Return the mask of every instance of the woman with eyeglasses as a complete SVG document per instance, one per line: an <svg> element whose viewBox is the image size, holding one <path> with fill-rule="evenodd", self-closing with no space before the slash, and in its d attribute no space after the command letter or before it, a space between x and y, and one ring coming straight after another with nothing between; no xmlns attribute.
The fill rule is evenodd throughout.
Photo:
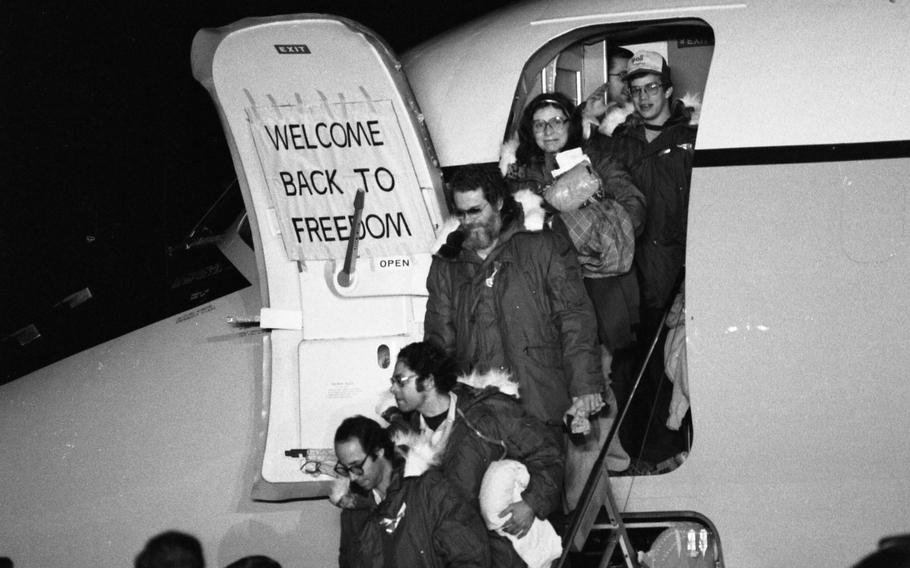
<svg viewBox="0 0 910 568"><path fill-rule="evenodd" d="M341 482L334 490L330 500L342 509L339 567L376 568L406 567L425 568L485 568L490 566L490 554L486 528L478 512L446 480L441 471L418 459L408 463L407 457L399 455L388 434L376 421L362 416L354 416L344 420L336 431L334 442L337 463L334 469ZM367 493L368 499L347 499L347 492Z"/></svg>
<svg viewBox="0 0 910 568"><path fill-rule="evenodd" d="M552 215L550 226L570 238L579 253L586 288L594 306L597 317L599 338L604 350L604 373L625 379L630 373L639 308L637 279L631 265L634 254L634 239L643 229L646 212L646 200L634 183L631 176L609 150L609 146L584 144L581 129L581 109L576 109L569 98L560 93L543 93L533 98L526 106L519 123L514 159L510 156L508 144L504 145L501 167L516 192L527 189L544 196L550 195L549 188L554 186L557 153L580 147L590 161L592 169L600 183L600 192L592 201L598 201L595 207L584 207L575 211L555 211L556 207L544 204ZM627 385L618 385L621 393Z"/></svg>
<svg viewBox="0 0 910 568"><path fill-rule="evenodd" d="M549 172L557 168L555 157L558 152L582 146L582 137L580 119L573 120L574 106L568 98L560 93L542 93L531 100L524 109L519 123L517 135L517 148L514 144L504 152L504 166L508 168L506 176L523 187L530 186L539 192L541 188L554 180Z"/></svg>

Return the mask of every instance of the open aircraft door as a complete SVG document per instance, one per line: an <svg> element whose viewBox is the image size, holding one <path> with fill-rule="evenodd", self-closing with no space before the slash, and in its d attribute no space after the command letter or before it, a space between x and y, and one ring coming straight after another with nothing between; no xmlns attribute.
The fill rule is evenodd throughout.
<svg viewBox="0 0 910 568"><path fill-rule="evenodd" d="M254 499L276 500L327 495L335 458L331 450L334 431L343 418L358 413L372 415L379 396L388 388L396 351L406 344L421 338L431 248L444 214L442 180L423 120L397 59L380 39L358 24L339 17L307 14L243 20L222 28L200 31L193 40L192 56L194 76L209 90L221 117L252 226L263 297L259 325L267 331L263 340L263 424L259 437L263 452L260 471L252 491Z"/></svg>

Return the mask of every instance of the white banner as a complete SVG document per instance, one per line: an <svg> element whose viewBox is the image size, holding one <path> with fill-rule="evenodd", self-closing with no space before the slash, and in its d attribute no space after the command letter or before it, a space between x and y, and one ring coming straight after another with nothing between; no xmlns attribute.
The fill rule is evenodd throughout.
<svg viewBox="0 0 910 568"><path fill-rule="evenodd" d="M343 258L349 241L356 236L359 240L359 254L370 256L408 255L428 251L434 235L400 126L391 101L373 101L309 105L263 106L248 108L247 113L260 163L273 205L277 213L286 253L292 260L322 260ZM354 200L357 190L365 189L365 203L360 223L354 228Z"/></svg>

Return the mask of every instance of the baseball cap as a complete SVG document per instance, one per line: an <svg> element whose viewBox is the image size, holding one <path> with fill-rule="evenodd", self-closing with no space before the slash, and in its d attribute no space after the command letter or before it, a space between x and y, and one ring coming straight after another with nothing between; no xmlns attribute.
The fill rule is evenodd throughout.
<svg viewBox="0 0 910 568"><path fill-rule="evenodd" d="M640 75L652 73L660 75L663 80L670 80L670 69L663 57L659 53L652 51L637 51L628 62L627 69L626 80L630 80Z"/></svg>

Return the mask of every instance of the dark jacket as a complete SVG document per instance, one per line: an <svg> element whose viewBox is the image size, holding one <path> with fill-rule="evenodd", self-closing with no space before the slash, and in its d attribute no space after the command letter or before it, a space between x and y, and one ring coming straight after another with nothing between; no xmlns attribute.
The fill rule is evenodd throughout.
<svg viewBox="0 0 910 568"><path fill-rule="evenodd" d="M616 158L621 161L632 175L636 185L645 195L648 205L645 227L636 244L635 262L638 272L644 308L663 309L672 299L673 287L684 264L690 183L697 127L691 123L691 110L678 100L674 100L670 117L659 135L649 143L646 138L642 118L634 113L613 132L613 151Z"/></svg>
<svg viewBox="0 0 910 568"><path fill-rule="evenodd" d="M560 424L573 396L602 392L604 387L596 341L596 324L593 309L582 282L581 272L572 245L565 238L550 231L528 232L513 224L503 231L495 248L484 261L475 252L463 249L450 256L434 255L427 282L429 294L425 320L425 338L439 345L454 356L463 371L497 369L508 370L519 384L522 405L534 416L553 426Z"/></svg>
<svg viewBox="0 0 910 568"><path fill-rule="evenodd" d="M452 389L456 402L455 420L439 462L446 479L480 512L479 494L484 476L491 462L503 459L510 459L522 463L528 470L530 479L528 486L522 494L522 499L531 506L538 518L544 519L561 506L564 460L559 440L554 437L554 432L524 410L517 399L500 391L495 385L476 389L460 382ZM488 533L493 564L498 568L520 568L526 566L508 539L493 532ZM412 430L419 431L421 426L419 413L413 412L408 419ZM487 379L481 376L481 383Z"/></svg>
<svg viewBox="0 0 910 568"><path fill-rule="evenodd" d="M370 519L375 506L372 502L362 508L345 508L341 510L340 519L340 532L338 564L339 568L354 568L358 563L361 552L361 538L365 525Z"/></svg>
<svg viewBox="0 0 910 568"><path fill-rule="evenodd" d="M353 565L359 568L471 568L491 566L490 555L486 528L478 511L465 500L447 481L439 469L430 469L418 476L404 477L402 469L395 469L385 498L369 515L360 534L360 546Z"/></svg>
<svg viewBox="0 0 910 568"><path fill-rule="evenodd" d="M503 393L495 386L478 389L458 382L453 390L457 400L457 416L440 462L447 479L469 500L479 508L478 499L482 479L491 462L501 459L511 459L526 465L531 481L521 496L532 508L538 518L545 519L561 505L564 460L559 441L553 437L553 432L540 421L526 412L515 398ZM410 425L417 431L420 427L420 416L415 412L410 418Z"/></svg>

